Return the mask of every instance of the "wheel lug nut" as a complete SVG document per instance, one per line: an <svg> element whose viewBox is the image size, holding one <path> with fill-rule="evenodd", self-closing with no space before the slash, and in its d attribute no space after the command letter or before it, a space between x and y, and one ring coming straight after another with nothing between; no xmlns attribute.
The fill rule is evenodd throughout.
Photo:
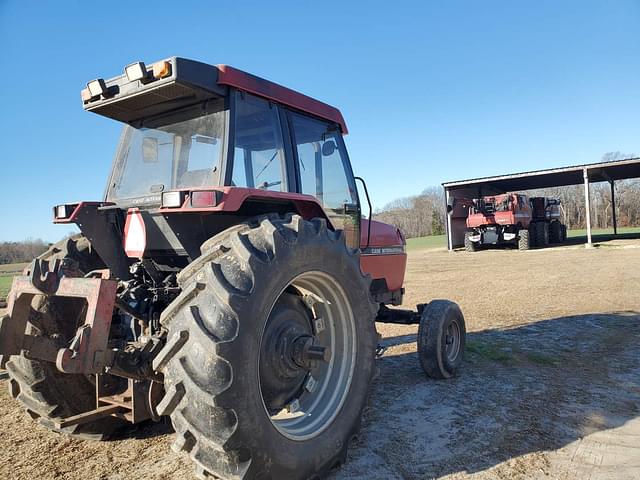
<svg viewBox="0 0 640 480"><path fill-rule="evenodd" d="M315 390L317 386L317 382L313 376L309 375L306 382L305 383L305 388L309 393L313 393Z"/></svg>
<svg viewBox="0 0 640 480"><path fill-rule="evenodd" d="M290 413L295 413L300 410L300 403L298 399L294 399L287 407L287 411Z"/></svg>

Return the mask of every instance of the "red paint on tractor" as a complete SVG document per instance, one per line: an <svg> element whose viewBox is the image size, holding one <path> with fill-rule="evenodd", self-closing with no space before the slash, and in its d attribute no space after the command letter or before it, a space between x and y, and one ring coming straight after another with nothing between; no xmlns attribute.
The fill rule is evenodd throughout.
<svg viewBox="0 0 640 480"><path fill-rule="evenodd" d="M362 271L370 275L374 279L386 279L388 291L395 291L402 288L404 276L406 268L406 253L400 254L366 255L361 255L360 262Z"/></svg>
<svg viewBox="0 0 640 480"><path fill-rule="evenodd" d="M218 65L218 81L217 83L234 87L257 95L333 122L339 125L343 134L348 134L346 123L340 111L334 107L288 88L248 73L227 65Z"/></svg>
<svg viewBox="0 0 640 480"><path fill-rule="evenodd" d="M297 213L307 219L316 217L327 218L321 205L314 196L290 192L278 192L252 188L224 186L226 187L207 187L206 191L216 191L221 193L220 199L216 205L204 207L193 207L190 198L192 192L196 192L196 189L181 189L186 192L182 207L166 207L158 209L158 212L163 214L209 212L237 212L245 202L253 200L262 202L285 203L293 204Z"/></svg>
<svg viewBox="0 0 640 480"><path fill-rule="evenodd" d="M405 240L400 231L394 226L372 220L362 219L361 224L361 237L360 242L362 254L360 258L361 270L371 275L373 279L384 279L390 291L399 290L402 286L406 268ZM371 228L369 233L369 223Z"/></svg>

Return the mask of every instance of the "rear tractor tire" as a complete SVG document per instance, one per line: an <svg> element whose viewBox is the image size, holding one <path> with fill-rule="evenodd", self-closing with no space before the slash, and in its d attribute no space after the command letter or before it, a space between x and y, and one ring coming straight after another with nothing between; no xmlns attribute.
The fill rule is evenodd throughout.
<svg viewBox="0 0 640 480"><path fill-rule="evenodd" d="M562 234L563 234L562 230L562 226L559 221L555 221L550 224L549 231L549 237L550 243L560 243L563 241Z"/></svg>
<svg viewBox="0 0 640 480"><path fill-rule="evenodd" d="M477 251L477 247L476 242L474 242L470 240L471 232L465 232L464 241L465 250L468 252L473 252Z"/></svg>
<svg viewBox="0 0 640 480"><path fill-rule="evenodd" d="M330 231L322 218L307 221L296 215L260 217L222 232L203 244L201 256L177 276L183 292L162 314L161 322L168 330L167 343L153 363L164 375L166 395L157 407L160 415L170 415L177 437L172 449L188 452L200 477L230 478L303 479L323 477L346 458L347 445L359 427L373 372L377 338L374 321L378 306L369 298L370 279L361 273L358 256L346 246L342 231Z"/></svg>
<svg viewBox="0 0 640 480"><path fill-rule="evenodd" d="M457 372L463 360L463 355L466 342L466 328L463 314L456 303L446 300L433 300L422 311L418 332L418 352L420 363L427 376L436 379L445 379L454 376Z"/></svg>
<svg viewBox="0 0 640 480"><path fill-rule="evenodd" d="M95 385L87 376L61 373L53 363L32 360L20 355L11 357L6 366L9 376L9 393L22 404L30 416L48 429L84 439L99 440L107 438L126 422L114 417L107 417L83 424L69 427L60 430L55 427L54 420L69 417L94 409L96 405ZM27 330L29 334L47 336L56 334L61 339L63 344L73 338L79 323L84 322L84 312L73 299L58 297L49 298L42 296L33 299ZM54 245L40 257L51 261L58 258L71 268L86 273L104 266L87 239L81 235L76 235Z"/></svg>
<svg viewBox="0 0 640 480"><path fill-rule="evenodd" d="M537 222L534 224L535 238L535 243L537 248L546 247L549 245L549 224L545 222Z"/></svg>
<svg viewBox="0 0 640 480"><path fill-rule="evenodd" d="M529 250L531 246L531 244L530 231L527 229L523 229L518 231L518 250Z"/></svg>

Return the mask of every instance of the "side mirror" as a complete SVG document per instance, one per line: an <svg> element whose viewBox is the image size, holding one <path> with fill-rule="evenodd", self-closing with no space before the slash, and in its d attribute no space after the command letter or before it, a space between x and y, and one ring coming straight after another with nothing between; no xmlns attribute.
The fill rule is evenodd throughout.
<svg viewBox="0 0 640 480"><path fill-rule="evenodd" d="M158 159L158 139L150 137L144 137L142 144L142 154L144 163L157 163Z"/></svg>
<svg viewBox="0 0 640 480"><path fill-rule="evenodd" d="M335 142L331 140L332 141L325 141L322 146L322 155L326 157L332 155L335 151L337 147Z"/></svg>

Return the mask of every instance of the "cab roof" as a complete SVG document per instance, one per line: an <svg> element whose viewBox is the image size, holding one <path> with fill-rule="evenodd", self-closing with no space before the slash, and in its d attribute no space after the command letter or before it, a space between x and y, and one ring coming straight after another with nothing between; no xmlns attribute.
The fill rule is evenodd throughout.
<svg viewBox="0 0 640 480"><path fill-rule="evenodd" d="M277 103L285 105L333 122L339 125L343 134L348 134L346 123L341 113L337 108L278 84L227 65L217 65L218 71L218 84L234 87L265 98Z"/></svg>
<svg viewBox="0 0 640 480"><path fill-rule="evenodd" d="M84 109L127 123L132 123L156 114L173 109L190 105L212 98L219 98L224 95L228 87L235 88L337 124L344 135L348 133L345 121L341 113L337 108L278 84L227 65L211 65L180 57L172 57L147 66L140 61L125 67L125 74L106 80L100 78L90 81L81 93Z"/></svg>

